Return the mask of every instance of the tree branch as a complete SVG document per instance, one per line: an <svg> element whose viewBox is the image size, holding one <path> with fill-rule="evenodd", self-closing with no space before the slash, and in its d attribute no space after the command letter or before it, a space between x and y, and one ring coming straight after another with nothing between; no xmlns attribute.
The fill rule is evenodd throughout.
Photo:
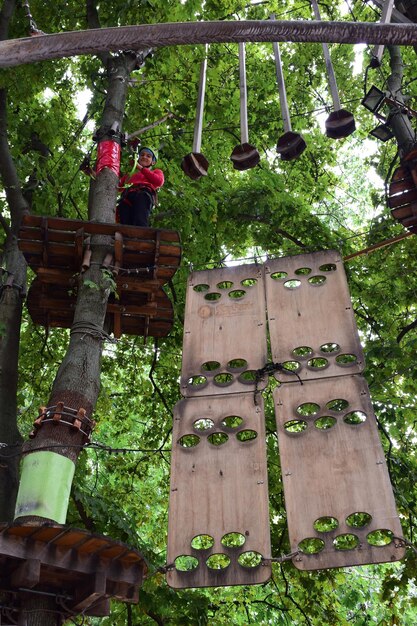
<svg viewBox="0 0 417 626"><path fill-rule="evenodd" d="M279 234L288 239L294 243L298 246L302 248L308 247L302 242L290 234L286 231L280 228L275 227L271 224L270 220L264 217L251 215L252 214L243 214L241 213L234 217L238 219L245 221L261 223L265 224L272 227L274 232Z"/></svg>
<svg viewBox="0 0 417 626"><path fill-rule="evenodd" d="M417 319L412 322L406 326L402 328L396 339L397 343L401 343L400 342L408 332L412 330L417 327Z"/></svg>

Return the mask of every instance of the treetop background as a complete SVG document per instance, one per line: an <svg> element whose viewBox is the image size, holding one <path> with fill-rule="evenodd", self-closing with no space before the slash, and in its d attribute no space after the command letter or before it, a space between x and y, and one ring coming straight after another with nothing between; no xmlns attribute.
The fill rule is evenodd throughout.
<svg viewBox="0 0 417 626"><path fill-rule="evenodd" d="M338 142L325 138L322 123L332 106L320 44L280 44L293 128L305 138L308 148L296 162L282 162L274 149L282 128L272 44L247 44L247 65L249 140L261 152L260 166L246 172L235 172L229 158L234 146L240 143L238 50L235 44L210 45L202 151L210 163L208 176L194 183L180 169L181 158L191 151L200 62L204 54L204 45L160 49L131 75L123 130L129 134L163 117L169 110L174 116L142 135L142 143L158 150L158 164L167 176L151 224L180 231L183 248L183 262L169 290L175 304L174 331L156 347L128 335L105 348L94 439L98 445L85 450L79 459L67 523L109 535L143 551L152 575L146 580L138 606L115 605L111 618L75 618L73 623L122 625L127 624L213 625L232 624L333 625L392 624L413 625L416 621L416 554L410 550L402 563L308 573L295 570L291 563L275 564L272 581L260 586L175 592L168 588L158 568L165 565L172 409L178 398L186 278L190 270L217 266L229 259L246 261L336 248L344 256L404 232L392 218L386 204L384 182L397 164L395 139L383 144L367 138L378 122L359 102L372 83L384 90L390 71L387 50L381 68L369 70L369 50L347 45L330 46L343 107L355 113L357 130L350 138ZM87 151L94 155L93 130L98 127L106 92L106 78L100 58L87 56L22 66L0 72L0 88L7 89L9 147L24 193L34 214L87 219L88 180L78 169ZM380 429L404 534L413 543L417 492L415 347L417 245L413 236L397 243L346 262L350 290L367 362L366 375ZM39 29L51 33L88 28L86 6L95 6L102 26L205 20L265 19L273 12L277 19L312 19L310 4L296 0L253 2L230 0L132 0L97 2L72 1L51 3L32 0L29 7ZM36 328L25 311L21 329L18 402L18 427L26 440L38 407L44 403L70 338L68 330ZM271 389L265 391L273 557L289 552ZM372 4L355 0L319 5L324 20L378 21L380 13ZM404 76L402 88L411 108L415 107L417 65L414 49L403 49ZM28 36L28 23L23 7L17 7L9 29L9 38ZM87 110L82 120L77 106L77 94L88 88ZM11 212L4 194L0 195L0 211L7 226ZM122 168L128 167L129 155L125 149Z"/></svg>

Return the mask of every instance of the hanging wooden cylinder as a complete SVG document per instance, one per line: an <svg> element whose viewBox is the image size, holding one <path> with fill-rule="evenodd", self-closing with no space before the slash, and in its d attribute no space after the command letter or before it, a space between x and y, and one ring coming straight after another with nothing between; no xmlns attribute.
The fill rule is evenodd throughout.
<svg viewBox="0 0 417 626"><path fill-rule="evenodd" d="M209 163L201 152L202 127L203 121L204 104L207 68L207 56L208 46L206 43L205 52L205 57L201 64L198 95L197 102L196 117L194 130L193 151L185 156L181 163L181 167L186 175L195 180L207 175Z"/></svg>
<svg viewBox="0 0 417 626"><path fill-rule="evenodd" d="M297 158L302 154L306 147L306 143L300 134L292 131L290 118L286 94L286 91L281 59L279 46L277 42L273 42L273 46L275 58L277 81L279 93L281 113L283 121L284 133L278 140L276 149L282 160L289 161ZM270 19L276 19L273 14Z"/></svg>
<svg viewBox="0 0 417 626"><path fill-rule="evenodd" d="M353 133L356 127L354 117L349 111L342 109L339 96L335 74L328 47L326 43L322 43L322 47L328 76L328 81L333 103L334 111L330 114L325 123L326 135L330 138L337 139L346 137ZM317 2L316 0L311 0L314 13L316 20L321 21L321 18Z"/></svg>
<svg viewBox="0 0 417 626"><path fill-rule="evenodd" d="M255 167L260 162L260 156L256 148L249 143L248 138L247 102L246 77L245 50L245 43L239 43L239 62L240 84L240 116L241 138L241 143L235 147L230 157L233 163L234 169L241 171Z"/></svg>

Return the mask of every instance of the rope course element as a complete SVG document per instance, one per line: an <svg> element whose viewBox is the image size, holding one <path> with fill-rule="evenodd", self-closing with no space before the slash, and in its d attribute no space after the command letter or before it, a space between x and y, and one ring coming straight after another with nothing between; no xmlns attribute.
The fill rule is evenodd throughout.
<svg viewBox="0 0 417 626"><path fill-rule="evenodd" d="M96 423L86 415L86 409L80 407L78 410L65 406L63 402L58 403L49 407L40 407L38 417L34 422L34 430L29 434L29 438L33 439L36 435L39 429L46 423L52 423L56 425L62 425L70 427L71 430L82 433L86 441L90 441L92 433Z"/></svg>
<svg viewBox="0 0 417 626"><path fill-rule="evenodd" d="M22 0L22 8L24 9L25 13L25 17L28 19L29 23L29 31L31 36L33 36L44 35L45 33L37 27L36 23L31 13L31 12L28 0Z"/></svg>
<svg viewBox="0 0 417 626"><path fill-rule="evenodd" d="M100 326L93 323L81 322L74 322L71 328L70 335L79 334L83 334L82 340L88 335L98 340L113 343L118 343L119 339L111 337L111 336L104 332Z"/></svg>
<svg viewBox="0 0 417 626"><path fill-rule="evenodd" d="M259 392L258 386L259 382L263 379L265 375L271 376L277 371L282 371L286 373L295 375L301 385L304 385L297 371L292 370L284 365L283 363L279 363L269 362L263 368L256 370L255 375L254 403L256 406L257 402L257 395Z"/></svg>
<svg viewBox="0 0 417 626"><path fill-rule="evenodd" d="M219 21L152 24L75 31L37 36L35 42L32 37L0 41L0 67L10 67L50 59L112 51L145 50L149 48L208 43L269 42L277 41L355 44L359 43L414 46L417 39L417 24L390 24L355 22L281 21L243 20L241 21Z"/></svg>

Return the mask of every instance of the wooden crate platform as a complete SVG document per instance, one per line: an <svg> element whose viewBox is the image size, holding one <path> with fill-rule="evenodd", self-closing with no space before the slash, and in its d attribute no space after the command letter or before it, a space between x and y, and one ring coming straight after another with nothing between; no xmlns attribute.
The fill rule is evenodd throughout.
<svg viewBox="0 0 417 626"><path fill-rule="evenodd" d="M392 177L389 189L388 202L393 218L400 222L404 227L413 232L416 232L417 222L417 171L414 163L405 163L396 169Z"/></svg>
<svg viewBox="0 0 417 626"><path fill-rule="evenodd" d="M165 337L171 329L173 322L173 307L161 286L170 280L178 268L181 260L181 250L178 233L174 231L110 224L26 215L19 233L19 246L28 263L37 275L30 288L27 302L29 311L34 323L46 326L70 328L72 324L76 300L77 276L88 268L90 261L90 243L92 234L111 237L112 250L103 260L102 266L112 272L116 285L116 296L112 295L109 300L107 311L113 321L112 330L116 338L123 333L144 336Z"/></svg>
<svg viewBox="0 0 417 626"><path fill-rule="evenodd" d="M55 594L61 598L65 598L65 609L72 614L83 613L90 615L104 616L110 614L109 598L116 598L122 601L138 603L138 588L142 583L147 567L141 553L120 542L84 530L71 528L61 525L40 525L28 524L20 526L2 524L0 526L0 590L9 593L25 588L36 594Z"/></svg>
<svg viewBox="0 0 417 626"><path fill-rule="evenodd" d="M109 224L29 215L25 215L19 234L19 247L30 267L36 271L39 268L70 270L74 273L80 271L89 241L90 235L107 235L114 239L114 249L113 262L110 261L110 268L123 275L134 276L141 280L151 276L158 279L160 285L168 281L175 273L179 266L181 258L181 249L179 235L176 231L147 228L117 224Z"/></svg>
<svg viewBox="0 0 417 626"><path fill-rule="evenodd" d="M173 308L170 300L161 287L154 291L128 291L122 289L118 298L111 294L107 307L107 311L112 321L111 330L117 338L124 334L144 336L163 337L169 333L173 324ZM29 313L34 323L47 327L71 328L73 320L77 297L75 291L70 286L43 281L38 277L33 281L28 293L27 304Z"/></svg>

